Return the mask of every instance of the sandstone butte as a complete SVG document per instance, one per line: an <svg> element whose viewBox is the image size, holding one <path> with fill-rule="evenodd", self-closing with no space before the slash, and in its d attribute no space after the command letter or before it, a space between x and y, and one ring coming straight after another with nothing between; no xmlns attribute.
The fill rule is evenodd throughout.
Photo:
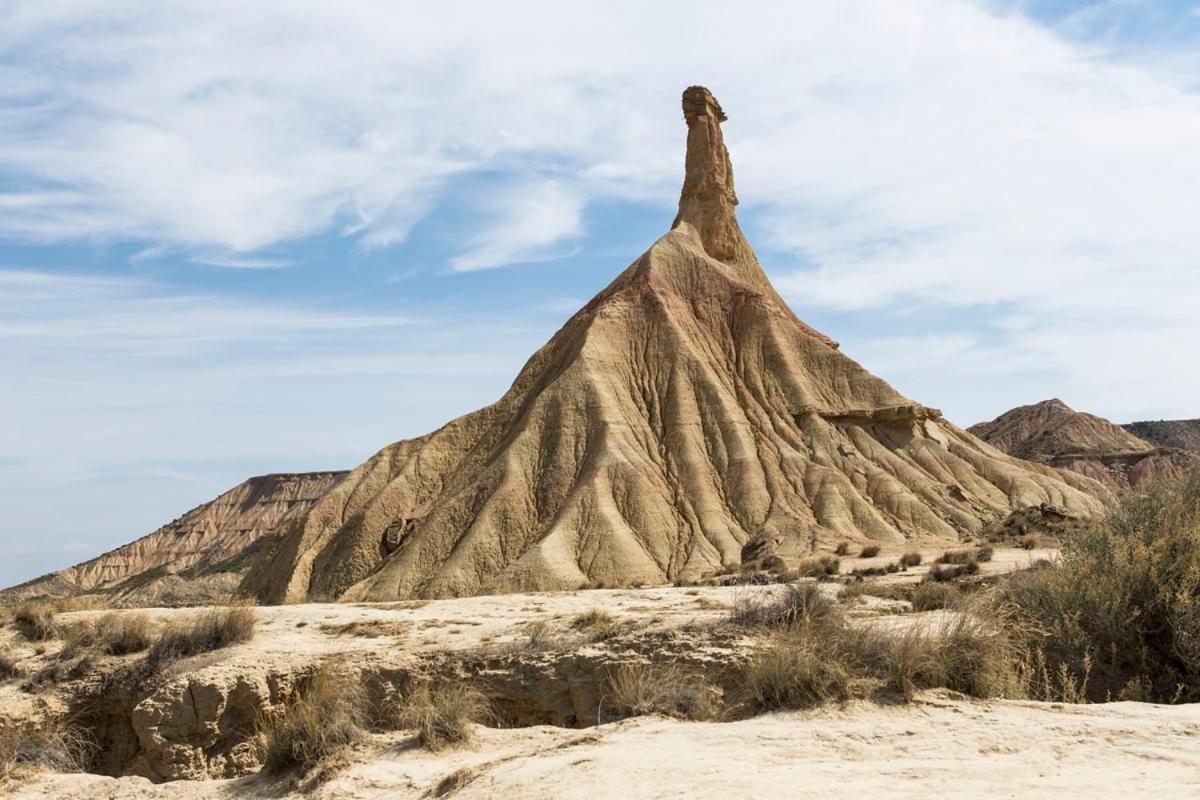
<svg viewBox="0 0 1200 800"><path fill-rule="evenodd" d="M359 466L304 514L286 519L251 565L240 590L264 603L461 596L484 592L572 589L588 582L661 584L740 564L743 548L792 560L841 540L898 543L919 539L956 541L1015 509L1046 503L1085 515L1100 511L1105 490L1090 480L1013 458L944 420L939 411L910 401L841 352L836 342L799 320L773 288L738 225L732 165L722 137L723 110L707 88L691 87L682 94L687 131L686 171L677 216L671 229L569 320L526 364L500 401L450 422L431 434L389 445Z"/></svg>
<svg viewBox="0 0 1200 800"><path fill-rule="evenodd" d="M1078 473L1093 478L1113 490L1138 489L1154 482L1179 480L1200 466L1200 455L1180 448L1158 446L1135 435L1130 426L1119 426L1099 416L1075 410L1056 398L1012 409L990 422L973 425L967 430L985 441L1014 456ZM1175 426L1172 430L1180 430L1187 423L1162 423L1160 427ZM1144 426L1154 423L1137 423Z"/></svg>
<svg viewBox="0 0 1200 800"><path fill-rule="evenodd" d="M31 597L61 597L92 593L106 594L109 604L133 606L193 604L229 598L262 538L290 514L302 513L347 473L333 471L291 474L272 474L250 478L214 499L199 506L144 537L88 561L0 592L0 601L9 602Z"/></svg>

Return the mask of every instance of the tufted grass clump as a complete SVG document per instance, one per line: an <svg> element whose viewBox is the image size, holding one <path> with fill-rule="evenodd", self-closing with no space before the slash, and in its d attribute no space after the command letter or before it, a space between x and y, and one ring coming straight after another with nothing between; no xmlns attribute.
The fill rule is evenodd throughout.
<svg viewBox="0 0 1200 800"><path fill-rule="evenodd" d="M57 772L84 772L96 750L95 744L83 730L62 718L48 718L35 723L27 722L20 723L9 720L0 721L0 788L23 772L41 769Z"/></svg>
<svg viewBox="0 0 1200 800"><path fill-rule="evenodd" d="M570 627L574 630L584 634L592 641L601 641L609 639L616 635L620 630L620 624L613 615L599 608L595 608L578 615L571 621Z"/></svg>
<svg viewBox="0 0 1200 800"><path fill-rule="evenodd" d="M13 611L12 617L14 625L24 638L32 642L42 642L56 638L59 632L54 609L50 604L37 601L27 601L17 606Z"/></svg>
<svg viewBox="0 0 1200 800"><path fill-rule="evenodd" d="M150 664L158 665L174 660L192 656L248 641L253 638L257 620L254 608L247 605L236 605L222 608L214 608L178 621L172 621L165 626L151 648L147 658Z"/></svg>
<svg viewBox="0 0 1200 800"><path fill-rule="evenodd" d="M385 725L412 730L419 745L433 752L470 743L473 738L473 725L488 722L492 717L491 706L485 695L469 682L436 681L417 686L406 695L390 703L384 711Z"/></svg>
<svg viewBox="0 0 1200 800"><path fill-rule="evenodd" d="M365 690L359 676L347 668L332 662L325 662L311 675L298 682L296 689L275 713L265 715L258 721L257 732L261 758L266 772L277 773L295 769L306 773L318 768L328 771L342 765L348 750L365 738L367 699Z"/></svg>
<svg viewBox="0 0 1200 800"><path fill-rule="evenodd" d="M711 720L719 718L722 712L721 691L710 684L699 671L687 669L677 664L637 663L622 665L608 674L603 709L619 717L659 714L685 720Z"/></svg>
<svg viewBox="0 0 1200 800"><path fill-rule="evenodd" d="M154 627L150 617L143 613L109 612L94 620L78 622L63 629L64 645L59 658L72 658L86 651L94 651L109 655L119 656L144 651L153 643Z"/></svg>

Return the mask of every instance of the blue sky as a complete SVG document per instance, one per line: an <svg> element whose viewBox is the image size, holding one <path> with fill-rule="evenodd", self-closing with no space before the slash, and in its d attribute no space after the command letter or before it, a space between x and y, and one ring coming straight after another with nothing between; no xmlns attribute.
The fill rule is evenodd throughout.
<svg viewBox="0 0 1200 800"><path fill-rule="evenodd" d="M561 3L443 4L272 2L38 2L5 4L0 19L0 586L67 565L138 537L254 473L352 467L388 442L423 433L500 396L529 354L671 224L681 178L684 134L677 96L690 83L710 85L731 116L725 130L737 173L741 221L770 275L797 313L903 392L966 425L1050 395L1117 420L1200 416L1200 272L1195 219L1200 200L1200 17L1197 2L1015 2L627 3L586 12Z"/></svg>

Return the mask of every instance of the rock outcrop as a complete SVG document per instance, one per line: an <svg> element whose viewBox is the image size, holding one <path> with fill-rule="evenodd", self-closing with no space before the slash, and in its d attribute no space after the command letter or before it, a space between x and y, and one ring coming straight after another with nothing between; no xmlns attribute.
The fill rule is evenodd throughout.
<svg viewBox="0 0 1200 800"><path fill-rule="evenodd" d="M1014 408L992 421L971 426L968 430L993 445L1015 456L1087 476L1114 490L1138 488L1158 480L1176 480L1200 465L1200 458L1190 452L1168 447L1158 447L1123 428L1095 415L1076 411L1057 398L1035 404Z"/></svg>
<svg viewBox="0 0 1200 800"><path fill-rule="evenodd" d="M303 513L347 473L333 471L292 474L274 474L250 478L217 498L190 511L147 536L88 561L4 591L0 595L6 602L31 597L61 597L92 593L105 594L113 605L193 604L231 595L264 536L289 515Z"/></svg>
<svg viewBox="0 0 1200 800"><path fill-rule="evenodd" d="M744 545L754 539L774 543L785 561L841 540L896 542L920 539L954 541L1019 508L1047 502L1085 515L1101 511L1103 488L1091 481L1013 458L947 422L938 411L907 399L842 353L833 340L799 321L775 291L738 226L732 166L720 132L725 115L708 90L694 86L683 94L688 134L685 181L675 224L667 233L574 316L527 363L501 400L425 436L386 446L307 511L286 521L249 569L242 590L264 602L453 596L484 592L573 588L590 581L657 584L739 564Z"/></svg>

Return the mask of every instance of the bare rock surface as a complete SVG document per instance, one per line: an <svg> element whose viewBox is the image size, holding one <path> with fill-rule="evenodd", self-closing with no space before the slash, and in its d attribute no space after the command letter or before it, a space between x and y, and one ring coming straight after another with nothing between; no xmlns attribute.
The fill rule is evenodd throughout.
<svg viewBox="0 0 1200 800"><path fill-rule="evenodd" d="M501 400L417 439L398 442L379 451L306 512L286 520L247 573L242 590L266 603L463 596L477 593L567 589L594 582L623 585L690 579L740 563L744 544L779 540L775 553L784 560L799 558L832 541L954 541L980 532L988 522L1025 506L1048 502L1085 515L1101 512L1105 489L1084 477L1065 479L1052 469L1013 458L945 421L937 410L907 399L842 353L833 340L801 322L773 289L737 223L732 165L721 134L725 113L707 89L691 86L682 98L688 143L679 212L672 229L566 323L528 362Z"/></svg>
<svg viewBox="0 0 1200 800"><path fill-rule="evenodd" d="M1014 408L992 421L971 426L968 430L990 444L1012 455L1086 476L1114 490L1138 488L1159 480L1176 480L1200 466L1200 456L1178 448L1158 446L1135 435L1128 426L1118 426L1098 416L1076 411L1057 398L1035 404Z"/></svg>
<svg viewBox="0 0 1200 800"><path fill-rule="evenodd" d="M166 604L181 605L200 603L230 596L236 589L257 545L284 517L305 512L346 473L333 471L292 474L272 474L250 478L217 498L190 511L147 536L88 561L1 592L0 601L9 602L31 597L61 597L92 593L104 593L108 604L133 606Z"/></svg>

